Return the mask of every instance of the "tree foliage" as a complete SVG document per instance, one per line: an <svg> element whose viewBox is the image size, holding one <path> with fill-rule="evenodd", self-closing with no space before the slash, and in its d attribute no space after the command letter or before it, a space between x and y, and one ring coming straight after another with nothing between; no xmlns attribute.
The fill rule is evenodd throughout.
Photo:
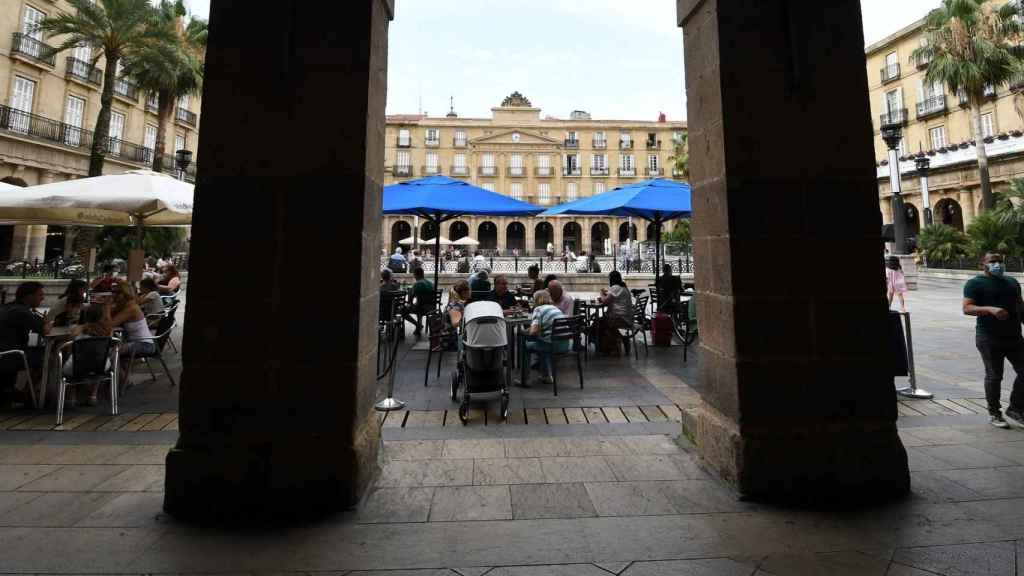
<svg viewBox="0 0 1024 576"><path fill-rule="evenodd" d="M673 155L668 158L673 164L673 176L679 175L685 181L689 182L690 178L689 163L689 157L688 134L683 131L680 136L674 143Z"/></svg>
<svg viewBox="0 0 1024 576"><path fill-rule="evenodd" d="M690 223L690 219L680 219L675 221L673 228L663 236L663 243L679 243L688 247L692 245L692 240Z"/></svg>
<svg viewBox="0 0 1024 576"><path fill-rule="evenodd" d="M127 259L130 251L135 247L136 230L128 227L103 227L98 235L98 246L97 255L98 261L104 262L116 259ZM143 243L144 250L147 254L162 255L185 250L186 237L184 228L168 227L152 227L145 229Z"/></svg>
<svg viewBox="0 0 1024 576"><path fill-rule="evenodd" d="M1020 227L1003 222L990 213L983 213L975 218L968 227L967 235L970 239L972 256L978 256L987 252L996 252L1006 255L1019 255L1019 247Z"/></svg>
<svg viewBox="0 0 1024 576"><path fill-rule="evenodd" d="M927 259L937 262L946 262L953 261L968 255L971 248L970 241L964 233L952 227L941 224L933 224L922 229L919 235L919 247Z"/></svg>

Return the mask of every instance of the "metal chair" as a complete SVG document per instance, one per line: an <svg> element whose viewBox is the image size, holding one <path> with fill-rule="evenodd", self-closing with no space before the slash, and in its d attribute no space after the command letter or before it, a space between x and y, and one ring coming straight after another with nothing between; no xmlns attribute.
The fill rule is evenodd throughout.
<svg viewBox="0 0 1024 576"><path fill-rule="evenodd" d="M437 378L440 378L441 368L444 353L451 347L455 346L457 335L452 331L448 330L445 324L443 315L437 314L432 314L427 317L427 325L429 338L428 343L428 354L425 368L424 383L424 387L428 386L429 374L432 357L436 352L438 355Z"/></svg>
<svg viewBox="0 0 1024 576"><path fill-rule="evenodd" d="M638 360L638 351L636 345L636 336L642 333L645 347L645 356L649 355L648 342L646 334L646 328L647 318L645 311L648 301L647 297L639 297L633 307L633 320L632 327L625 330L623 337L623 341L630 340L634 353L636 359Z"/></svg>
<svg viewBox="0 0 1024 576"><path fill-rule="evenodd" d="M118 377L120 340L113 337L87 337L77 339L64 343L58 350L58 364L60 372L56 420L58 426L62 424L67 388L75 386L109 383L111 398L111 415L118 415ZM72 373L69 377L64 370L64 357L69 350Z"/></svg>
<svg viewBox="0 0 1024 576"><path fill-rule="evenodd" d="M27 385L32 403L33 407L38 407L38 402L35 391L30 369L27 360L27 356L23 350L7 350L9 351L0 352L0 361L9 357L20 357L28 381Z"/></svg>
<svg viewBox="0 0 1024 576"><path fill-rule="evenodd" d="M128 344L136 342L150 341L154 343L154 352L139 353L133 349L129 357L129 364L125 380L125 387L131 386L131 376L134 365L136 359L141 359L151 374L152 380L156 381L157 377L150 364L148 359L155 359L159 361L170 382L170 388L176 387L176 383L162 355L165 347L176 325L176 318L172 315L167 315L157 326L156 335L147 338L133 339L124 338L122 342Z"/></svg>
<svg viewBox="0 0 1024 576"><path fill-rule="evenodd" d="M580 390L584 387L581 356L585 351L582 340L582 335L586 320L584 315L576 315L569 317L565 317L554 320L551 337L553 347L558 342L569 341L569 347L565 352L550 352L551 361L553 388L554 395L557 396L557 367L555 362L557 358L574 355L576 360L579 378Z"/></svg>
<svg viewBox="0 0 1024 576"><path fill-rule="evenodd" d="M434 289L434 303L435 311L438 315L442 313L442 300L444 291L441 289Z"/></svg>
<svg viewBox="0 0 1024 576"><path fill-rule="evenodd" d="M682 333L678 334L681 338L683 342L684 356L684 364L688 359L688 347L698 338L698 329L696 301L696 295L692 295L687 306L687 310L684 319Z"/></svg>
<svg viewBox="0 0 1024 576"><path fill-rule="evenodd" d="M172 304L166 307L163 313L164 316L175 316L177 312L178 308L178 302L176 298L175 298ZM172 338L168 338L168 342L175 353L180 353L175 343ZM150 317L156 315L146 315L147 323L149 323ZM156 322L155 325L159 325L159 322Z"/></svg>

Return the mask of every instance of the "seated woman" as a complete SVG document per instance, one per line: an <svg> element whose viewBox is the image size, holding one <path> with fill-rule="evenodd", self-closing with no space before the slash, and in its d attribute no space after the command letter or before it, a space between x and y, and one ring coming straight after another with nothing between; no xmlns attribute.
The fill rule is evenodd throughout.
<svg viewBox="0 0 1024 576"><path fill-rule="evenodd" d="M160 294L166 295L175 293L179 290L181 282L180 275L176 268L173 264L167 264L163 270L163 275L157 285L157 288Z"/></svg>
<svg viewBox="0 0 1024 576"><path fill-rule="evenodd" d="M111 292L113 284L117 281L115 273L115 267L111 264L105 264L101 270L101 275L92 280L90 288L93 292L106 293Z"/></svg>
<svg viewBox="0 0 1024 576"><path fill-rule="evenodd" d="M57 302L47 311L46 320L52 322L54 326L66 326L77 323L86 301L87 282L76 279L70 281L64 292L59 296Z"/></svg>
<svg viewBox="0 0 1024 576"><path fill-rule="evenodd" d="M551 338L552 330L555 320L564 316L558 307L554 306L550 295L545 289L535 293L534 298L535 307L533 311L526 346L527 358L531 354L536 354L539 360L531 365L533 369L541 372L540 382L549 385L552 381L552 374L551 353L556 352L563 352L568 349L569 341L565 340L553 344Z"/></svg>
<svg viewBox="0 0 1024 576"><path fill-rule="evenodd" d="M448 326L455 329L459 327L466 303L468 303L471 293L467 280L459 280L450 291L448 303L445 309L445 316Z"/></svg>
<svg viewBox="0 0 1024 576"><path fill-rule="evenodd" d="M155 353L156 347L153 335L146 321L145 315L138 303L134 291L128 282L120 282L114 286L114 295L110 306L104 306L109 323L112 328L120 327L123 331L123 342L120 348L121 367L125 377L129 366L131 356L140 356Z"/></svg>
<svg viewBox="0 0 1024 576"><path fill-rule="evenodd" d="M620 356L619 344L620 336L618 329L631 329L633 311L631 294L618 271L614 271L609 274L609 287L601 289L600 301L607 306L607 312L600 318L598 341L600 354L606 356Z"/></svg>
<svg viewBox="0 0 1024 576"><path fill-rule="evenodd" d="M105 305L96 305L88 308L84 314L84 323L75 327L72 334L75 339L91 337L109 337L113 333L108 323L109 315ZM83 403L88 406L96 406L99 383L95 382L91 386L88 396ZM69 387L66 399L67 406L74 408L77 404L77 387ZM63 373L65 377L71 377L74 373L73 357L68 357L63 366ZM107 359L107 369L109 370L110 359Z"/></svg>
<svg viewBox="0 0 1024 576"><path fill-rule="evenodd" d="M153 278L147 277L141 280L139 284L140 289L139 291L138 304L147 318L147 322L152 330L161 320L155 316L164 314L164 307L157 286L156 282Z"/></svg>

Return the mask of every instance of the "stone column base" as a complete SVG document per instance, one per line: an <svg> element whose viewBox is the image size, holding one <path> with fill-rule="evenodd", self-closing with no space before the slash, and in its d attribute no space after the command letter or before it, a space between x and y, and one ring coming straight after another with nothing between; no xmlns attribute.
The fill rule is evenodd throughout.
<svg viewBox="0 0 1024 576"><path fill-rule="evenodd" d="M709 469L735 488L741 498L778 502L837 507L882 501L907 495L910 487L907 456L894 423L880 422L858 422L856 428L848 422L834 424L817 422L780 429L749 427L743 429L703 400L698 406L683 411L683 431L696 445L703 462Z"/></svg>
<svg viewBox="0 0 1024 576"><path fill-rule="evenodd" d="M282 519L313 519L354 507L377 472L376 446L380 439L376 412L371 411L368 418L357 428L354 442L323 434L267 435L274 438L265 443L246 442L241 438L235 443L189 445L181 441L167 454L164 510L181 520L231 524Z"/></svg>

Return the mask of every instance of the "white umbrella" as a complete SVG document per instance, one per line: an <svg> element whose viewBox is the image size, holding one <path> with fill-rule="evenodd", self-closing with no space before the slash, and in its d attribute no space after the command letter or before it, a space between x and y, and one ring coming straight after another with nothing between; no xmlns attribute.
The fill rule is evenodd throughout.
<svg viewBox="0 0 1024 576"><path fill-rule="evenodd" d="M415 240L416 244L423 245L428 244L433 245L434 242L433 239L428 239L420 238ZM412 245L414 242L414 237L410 236L399 241L398 244L403 245ZM441 242L446 243L447 241Z"/></svg>
<svg viewBox="0 0 1024 576"><path fill-rule="evenodd" d="M454 245L467 246L474 246L479 244L479 242L468 236L459 239L453 242Z"/></svg>
<svg viewBox="0 0 1024 576"><path fill-rule="evenodd" d="M120 174L78 179L24 188L4 189L0 194L0 223L9 224L83 225L101 226L106 225L133 226L180 226L191 224L194 186L168 176L145 170L138 170Z"/></svg>

